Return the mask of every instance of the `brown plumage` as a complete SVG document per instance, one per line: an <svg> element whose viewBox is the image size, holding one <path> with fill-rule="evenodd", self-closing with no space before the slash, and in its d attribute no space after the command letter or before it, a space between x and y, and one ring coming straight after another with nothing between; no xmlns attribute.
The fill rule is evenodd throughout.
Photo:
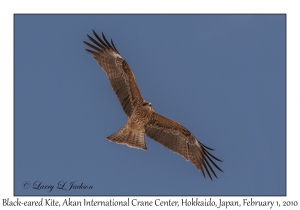
<svg viewBox="0 0 300 210"><path fill-rule="evenodd" d="M211 171L216 178L218 178L212 166L223 172L216 164L213 160L222 161L208 152L208 150L214 150L199 142L187 129L180 124L174 121L157 114L153 109L151 103L145 101L142 97L135 79L134 75L129 66L115 47L113 41L109 43L102 32L102 40L93 30L93 33L97 40L88 35L89 40L95 44L93 45L85 41L83 42L94 50L86 49L95 59L105 72L114 91L124 111L129 118L126 124L117 132L106 138L109 140L119 144L124 144L130 147L147 150L145 139L145 134L156 141L174 152L179 154L187 160L189 160L202 172L205 178L205 171L212 180Z"/></svg>

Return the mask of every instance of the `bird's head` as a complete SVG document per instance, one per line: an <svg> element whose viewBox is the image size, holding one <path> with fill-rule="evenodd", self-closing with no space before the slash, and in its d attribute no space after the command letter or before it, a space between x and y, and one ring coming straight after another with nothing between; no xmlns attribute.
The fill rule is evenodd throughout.
<svg viewBox="0 0 300 210"><path fill-rule="evenodd" d="M144 100L143 104L142 105L143 108L150 111L154 111L152 107L152 104L151 103Z"/></svg>

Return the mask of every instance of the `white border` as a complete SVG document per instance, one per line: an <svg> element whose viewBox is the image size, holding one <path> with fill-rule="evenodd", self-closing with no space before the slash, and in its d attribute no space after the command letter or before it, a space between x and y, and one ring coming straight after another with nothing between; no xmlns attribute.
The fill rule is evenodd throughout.
<svg viewBox="0 0 300 210"><path fill-rule="evenodd" d="M299 100L300 91L299 86L300 77L299 59L300 51L299 40L300 35L299 30L300 23L299 12L296 1L268 1L260 0L242 1L238 0L222 1L170 1L154 0L143 3L143 1L122 0L106 1L83 1L81 2L56 0L48 1L40 1L26 0L10 1L4 0L1 4L1 22L1 45L0 92L0 138L1 142L0 149L1 182L0 199L2 207L2 199L9 198L14 201L18 198L13 196L13 57L13 23L14 18L12 14L19 13L115 13L148 13L152 14L157 13L194 13L198 14L213 13L213 14L220 13L224 14L229 13L276 13L287 14L287 163L287 197L254 197L255 200L271 200L281 202L285 200L295 201L297 200L300 206L299 191L300 187L299 182L299 132L300 128L299 115L299 109L300 105ZM108 197L71 197L72 200L94 199L95 200L108 200ZM243 197L219 197L223 200L239 200L242 202ZM40 200L40 197L20 197L21 200ZM141 200L154 200L160 197L137 197ZM62 203L64 199L69 197L46 197L49 198L54 198ZM125 197L110 197L116 200L120 200ZM180 200L180 197L172 197L173 200ZM169 200L168 196L162 199ZM214 200L218 200L218 197L213 197Z"/></svg>

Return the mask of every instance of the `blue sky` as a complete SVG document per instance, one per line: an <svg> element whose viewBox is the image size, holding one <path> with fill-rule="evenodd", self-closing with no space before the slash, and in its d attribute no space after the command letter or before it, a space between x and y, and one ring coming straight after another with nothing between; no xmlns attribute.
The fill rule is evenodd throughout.
<svg viewBox="0 0 300 210"><path fill-rule="evenodd" d="M286 195L286 16L282 15L14 15L14 195ZM200 142L214 149L213 154L225 162L219 164L224 173L216 172L219 178L212 181L206 178L189 162L150 139L146 136L147 152L112 143L105 138L117 131L127 120L103 70L85 49L83 40L87 41L86 33L92 35L92 29L99 33L103 31L108 39L112 38L116 47L129 64L134 73L143 97L152 104L156 112L180 123L193 133ZM82 183L94 188L89 190L72 190L68 191L57 189L23 189L24 182L37 183L46 186L57 186L60 181Z"/></svg>

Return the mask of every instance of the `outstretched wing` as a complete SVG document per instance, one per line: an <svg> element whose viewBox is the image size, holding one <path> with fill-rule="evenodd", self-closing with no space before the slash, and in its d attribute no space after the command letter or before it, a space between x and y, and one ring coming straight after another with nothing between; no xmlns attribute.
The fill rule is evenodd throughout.
<svg viewBox="0 0 300 210"><path fill-rule="evenodd" d="M180 124L176 122L162 116L154 112L151 117L150 121L145 126L146 135L153 139L174 152L179 154L185 158L186 160L190 160L198 169L202 171L204 178L206 172L212 180L211 171L216 178L218 178L214 171L211 165L211 163L214 167L223 172L216 164L213 160L222 161L211 154L207 150L214 150L202 144L184 127Z"/></svg>
<svg viewBox="0 0 300 210"><path fill-rule="evenodd" d="M134 75L129 66L119 53L114 45L112 39L110 44L102 33L102 40L93 29L93 33L97 40L88 35L87 35L90 40L94 45L84 41L83 42L94 50L86 49L87 52L91 53L98 63L103 69L105 71L111 85L120 102L123 109L127 116L130 117L136 104L144 102L140 92L135 79Z"/></svg>

